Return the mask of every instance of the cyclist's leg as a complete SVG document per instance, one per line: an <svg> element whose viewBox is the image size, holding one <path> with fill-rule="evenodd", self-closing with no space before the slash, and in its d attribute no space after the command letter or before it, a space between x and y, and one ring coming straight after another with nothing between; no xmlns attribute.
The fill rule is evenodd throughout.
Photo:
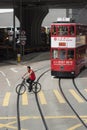
<svg viewBox="0 0 87 130"><path fill-rule="evenodd" d="M30 79L30 83L29 90L32 91L32 86L33 80Z"/></svg>
<svg viewBox="0 0 87 130"><path fill-rule="evenodd" d="M30 92L30 79L28 78L27 77L26 81L29 85L28 84L28 89Z"/></svg>
<svg viewBox="0 0 87 130"><path fill-rule="evenodd" d="M32 89L32 85L33 81L32 80L28 78L26 81L28 82L26 83L29 83L28 89L30 93Z"/></svg>

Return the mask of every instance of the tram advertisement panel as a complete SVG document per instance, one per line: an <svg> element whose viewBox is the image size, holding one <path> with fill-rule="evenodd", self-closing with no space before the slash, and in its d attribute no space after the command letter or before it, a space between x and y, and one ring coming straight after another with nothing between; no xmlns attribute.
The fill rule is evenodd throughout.
<svg viewBox="0 0 87 130"><path fill-rule="evenodd" d="M75 45L76 38L72 37L74 38L68 37L51 37L51 47L71 47L71 48L75 47L76 43Z"/></svg>

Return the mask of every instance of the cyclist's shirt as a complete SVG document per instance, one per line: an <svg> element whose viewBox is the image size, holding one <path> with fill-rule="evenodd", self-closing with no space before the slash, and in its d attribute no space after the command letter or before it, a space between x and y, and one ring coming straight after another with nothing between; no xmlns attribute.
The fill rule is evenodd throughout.
<svg viewBox="0 0 87 130"><path fill-rule="evenodd" d="M29 77L31 80L35 80L36 78L35 74L33 70L30 70L27 72L31 73Z"/></svg>

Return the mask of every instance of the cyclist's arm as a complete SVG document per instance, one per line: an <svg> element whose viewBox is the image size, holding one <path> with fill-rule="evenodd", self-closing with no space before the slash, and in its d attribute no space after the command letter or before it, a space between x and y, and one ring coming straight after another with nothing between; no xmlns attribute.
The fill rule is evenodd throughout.
<svg viewBox="0 0 87 130"><path fill-rule="evenodd" d="M26 78L24 77L29 73L27 72L22 76L22 78Z"/></svg>
<svg viewBox="0 0 87 130"><path fill-rule="evenodd" d="M29 75L30 77L33 72L33 70L32 69L29 73Z"/></svg>

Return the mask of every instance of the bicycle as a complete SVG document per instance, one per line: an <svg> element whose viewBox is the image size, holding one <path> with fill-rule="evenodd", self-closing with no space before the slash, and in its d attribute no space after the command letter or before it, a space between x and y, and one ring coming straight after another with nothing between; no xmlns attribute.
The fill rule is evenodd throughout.
<svg viewBox="0 0 87 130"><path fill-rule="evenodd" d="M26 82L26 79L23 79L22 83L17 85L16 88L16 93L20 95L22 95L26 90L27 87L29 90L29 83ZM35 81L33 81L32 86L32 90L34 93L38 93L41 89L41 84L39 82Z"/></svg>

